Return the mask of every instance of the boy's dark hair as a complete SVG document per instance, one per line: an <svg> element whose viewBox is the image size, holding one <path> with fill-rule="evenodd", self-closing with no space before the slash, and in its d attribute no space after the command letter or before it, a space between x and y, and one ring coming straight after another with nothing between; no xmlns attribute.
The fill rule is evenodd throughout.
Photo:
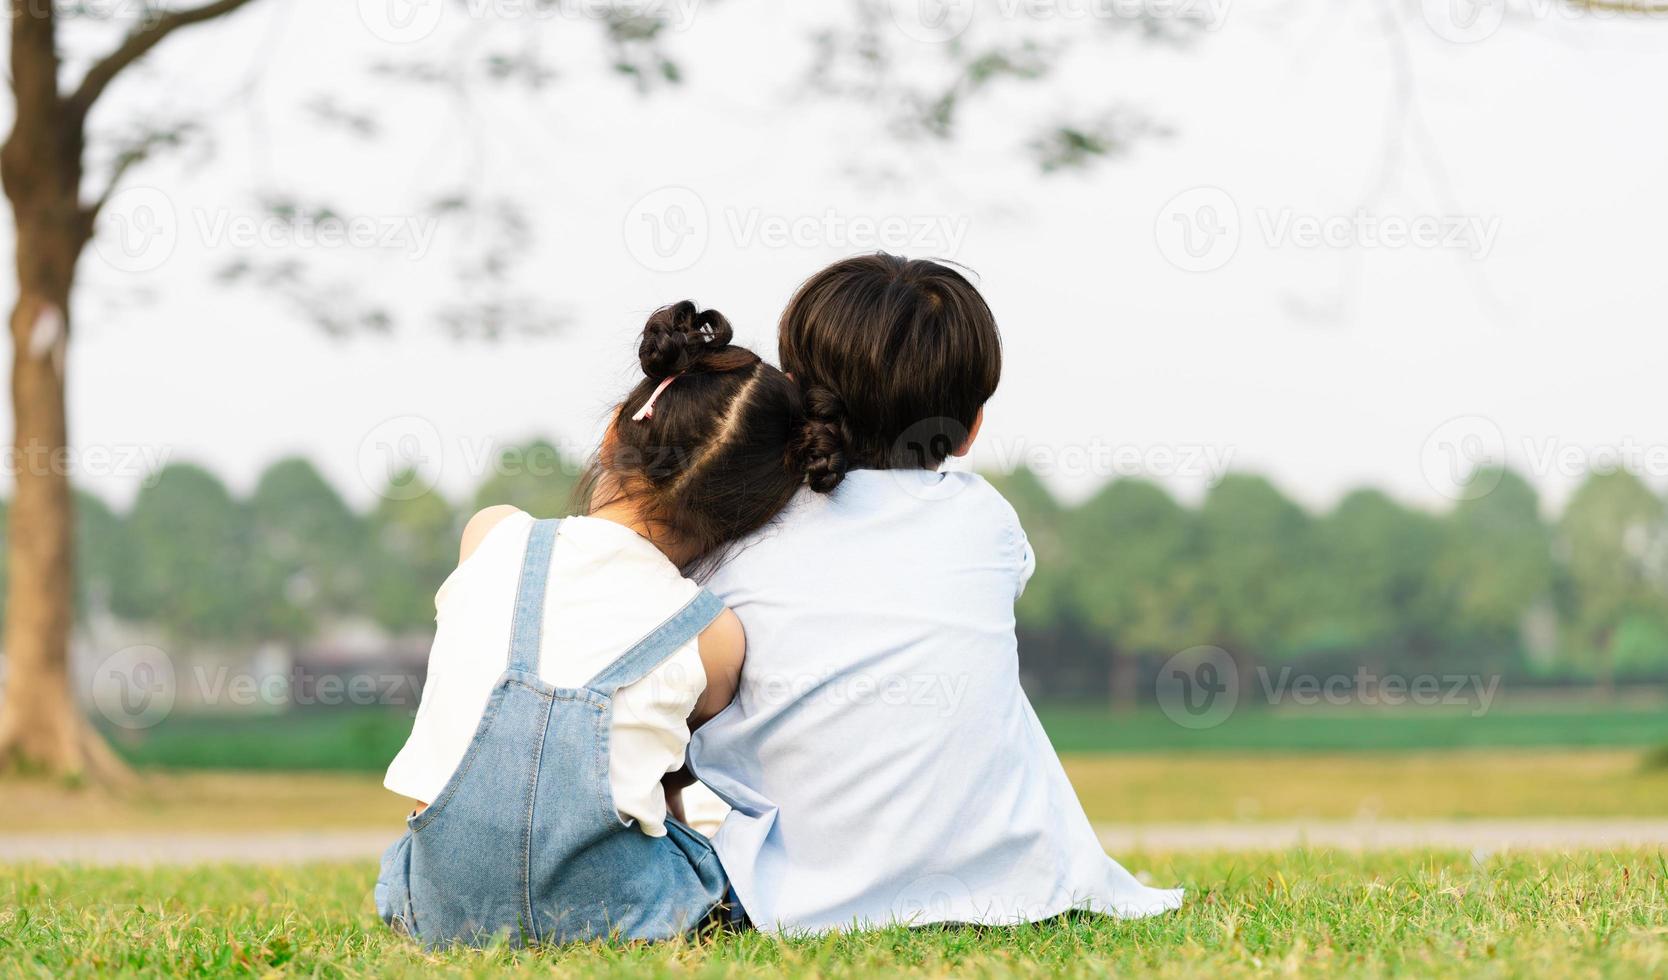
<svg viewBox="0 0 1668 980"><path fill-rule="evenodd" d="M638 354L644 377L615 410L612 429L581 484L580 496L594 506L625 498L641 504L646 519L667 530L706 561L717 562L726 546L767 524L806 481L807 470L828 468L802 433L807 422L800 387L752 351L732 344L733 330L722 314L685 301L654 311L640 336ZM676 377L655 400L649 417L633 419L663 380ZM819 493L833 488L819 480Z"/></svg>
<svg viewBox="0 0 1668 980"><path fill-rule="evenodd" d="M781 366L804 388L807 423L801 453L813 461L806 477L813 488L836 485L846 469L936 468L967 439L979 411L997 389L1001 371L1001 341L993 315L977 289L957 271L933 261L879 253L844 259L815 274L801 286L781 316L779 340Z"/></svg>

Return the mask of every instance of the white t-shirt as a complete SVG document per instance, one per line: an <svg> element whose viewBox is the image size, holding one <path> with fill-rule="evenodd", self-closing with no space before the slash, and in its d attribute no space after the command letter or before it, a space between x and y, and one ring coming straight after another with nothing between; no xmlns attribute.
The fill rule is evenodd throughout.
<svg viewBox="0 0 1668 980"><path fill-rule="evenodd" d="M473 553L447 579L436 595L437 628L421 703L411 735L386 774L385 787L398 794L429 803L437 799L472 742L493 686L506 668L514 604L522 561L533 518L519 511L496 524ZM539 677L553 686L580 687L691 600L699 588L648 541L624 526L586 516L563 519L553 551L547 589ZM642 680L616 690L610 734L610 784L618 812L651 836L665 835L666 804L659 779L682 765L689 734L686 720L706 686L697 641L691 641Z"/></svg>
<svg viewBox="0 0 1668 980"><path fill-rule="evenodd" d="M707 586L739 615L747 633L747 661L734 702L694 734L689 755L696 774L734 807L714 839L718 855L750 919L763 931L799 933L863 925L947 921L1001 924L1040 920L1076 907L1128 917L1154 914L1180 905L1180 891L1146 888L1105 853L1019 683L1014 604L1034 568L1034 557L1013 510L986 481L966 473L858 470L828 497L801 491L775 525L753 536Z"/></svg>

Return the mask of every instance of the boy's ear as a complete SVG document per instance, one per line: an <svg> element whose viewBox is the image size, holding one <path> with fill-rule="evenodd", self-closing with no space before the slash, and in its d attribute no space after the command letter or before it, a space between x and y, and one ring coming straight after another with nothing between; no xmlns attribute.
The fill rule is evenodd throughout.
<svg viewBox="0 0 1668 980"><path fill-rule="evenodd" d="M962 444L951 455L955 457L964 457L969 453L976 438L982 426L983 416L983 407L981 406L976 415L968 435Z"/></svg>

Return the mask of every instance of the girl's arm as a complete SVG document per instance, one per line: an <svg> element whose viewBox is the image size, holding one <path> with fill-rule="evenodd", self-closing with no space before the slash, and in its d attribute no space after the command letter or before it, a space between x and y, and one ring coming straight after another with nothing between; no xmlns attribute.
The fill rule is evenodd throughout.
<svg viewBox="0 0 1668 980"><path fill-rule="evenodd" d="M699 651L706 677L706 686L689 718L690 730L698 728L729 704L735 696L745 656L745 634L741 621L732 610L727 609L699 635Z"/></svg>
<svg viewBox="0 0 1668 980"><path fill-rule="evenodd" d="M745 633L740 621L733 611L727 609L698 637L698 647L706 677L706 685L688 719L690 730L697 729L729 704L735 695L745 655ZM684 821L681 790L695 781L687 764L662 778L662 784L669 812L678 820Z"/></svg>
<svg viewBox="0 0 1668 980"><path fill-rule="evenodd" d="M509 505L494 505L478 511L466 524L460 543L459 554L460 564L471 556L492 529L502 520L518 512L519 508ZM412 815L422 813L429 805L429 801L418 801Z"/></svg>

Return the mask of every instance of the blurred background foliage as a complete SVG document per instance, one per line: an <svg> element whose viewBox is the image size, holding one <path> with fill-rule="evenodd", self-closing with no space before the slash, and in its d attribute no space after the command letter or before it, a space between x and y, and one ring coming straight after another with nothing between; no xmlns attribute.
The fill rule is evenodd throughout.
<svg viewBox="0 0 1668 980"><path fill-rule="evenodd" d="M1620 685L1668 681L1668 504L1624 470L1590 475L1557 515L1545 515L1531 485L1512 472L1478 472L1472 486L1492 488L1441 513L1407 507L1375 489L1354 490L1325 513L1310 513L1260 476L1231 473L1193 506L1184 506L1154 482L1117 479L1074 507L1060 502L1034 473L1022 469L989 477L1016 508L1038 557L1038 570L1018 608L1022 670L1033 696L1133 705L1148 698L1161 663L1172 654L1200 645L1220 647L1245 669L1286 665L1318 673L1486 673L1522 685L1583 686L1608 694ZM277 642L293 650L322 642L349 622L421 649L434 617L433 594L455 564L460 526L476 508L508 502L541 516L569 514L580 467L546 441L507 448L472 495L453 501L401 472L369 511L356 510L303 458L282 459L268 467L246 498L232 493L213 473L188 463L166 466L120 511L87 493L78 494L80 619L142 625L178 651L252 649Z"/></svg>

